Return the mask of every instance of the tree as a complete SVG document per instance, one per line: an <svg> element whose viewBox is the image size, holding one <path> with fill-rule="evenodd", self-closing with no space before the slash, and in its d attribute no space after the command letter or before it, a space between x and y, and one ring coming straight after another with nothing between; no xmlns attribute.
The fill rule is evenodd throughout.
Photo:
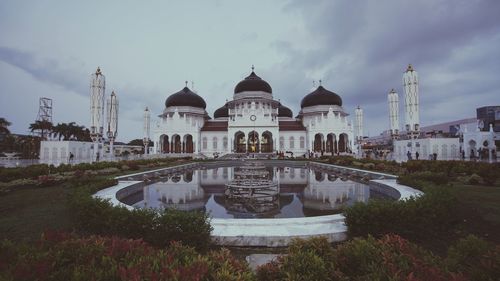
<svg viewBox="0 0 500 281"><path fill-rule="evenodd" d="M43 121L38 120L33 123L30 124L29 129L32 131L30 132L39 131L40 133L40 135L43 140L47 139L46 138L46 135L50 134L53 128L53 126L51 122L43 120Z"/></svg>
<svg viewBox="0 0 500 281"><path fill-rule="evenodd" d="M0 118L0 134L10 134L10 130L8 128L11 124L12 123L8 121L4 118Z"/></svg>
<svg viewBox="0 0 500 281"><path fill-rule="evenodd" d="M142 146L144 146L144 143L142 139L135 139L131 141L127 144L129 145ZM154 145L153 141L150 140L148 146L151 147Z"/></svg>

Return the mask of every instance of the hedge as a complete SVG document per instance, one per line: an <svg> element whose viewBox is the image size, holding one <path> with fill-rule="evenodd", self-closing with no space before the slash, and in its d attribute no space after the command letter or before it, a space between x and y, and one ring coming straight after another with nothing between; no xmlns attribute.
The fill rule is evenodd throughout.
<svg viewBox="0 0 500 281"><path fill-rule="evenodd" d="M424 238L428 239L437 233L444 233L450 231L456 223L456 219L454 215L458 207L457 199L449 188L441 187L426 190L425 194L417 198L413 197L409 199L400 201L378 200L371 200L366 203L359 202L348 208L344 212L345 217L345 222L348 228L348 233L351 237L372 235L378 237L391 233L397 234L410 239Z"/></svg>
<svg viewBox="0 0 500 281"><path fill-rule="evenodd" d="M397 235L385 235L378 239L371 236L364 238L357 238L335 246L330 245L325 238L315 238L307 240L296 239L289 247L285 255L280 256L272 262L259 267L256 272L259 280L269 281L282 280L432 280L441 281L458 280L497 280L500 272L500 247L488 243L474 236L470 236L459 241L449 248L447 257L437 256Z"/></svg>
<svg viewBox="0 0 500 281"><path fill-rule="evenodd" d="M172 241L180 241L184 244L194 247L198 250L205 251L211 246L210 238L211 228L208 214L201 212L191 212L169 209L160 211L149 209L140 209L128 210L127 208L119 206L113 206L109 201L98 198L94 198L90 195L98 190L115 184L116 180L102 180L89 183L76 189L69 200L69 208L79 230L85 233L111 236L114 235L127 238L138 239L142 239L150 243L155 246L162 247L167 245Z"/></svg>
<svg viewBox="0 0 500 281"><path fill-rule="evenodd" d="M157 249L141 240L132 240L115 237L102 237L98 236L80 237L73 234L47 232L38 243L29 245L23 244L15 244L5 240L0 245L0 280L38 280L42 281L57 280L191 280L254 280L254 276L246 263L236 259L226 250L212 251L205 255L198 254L194 249L176 242L170 244L163 249Z"/></svg>

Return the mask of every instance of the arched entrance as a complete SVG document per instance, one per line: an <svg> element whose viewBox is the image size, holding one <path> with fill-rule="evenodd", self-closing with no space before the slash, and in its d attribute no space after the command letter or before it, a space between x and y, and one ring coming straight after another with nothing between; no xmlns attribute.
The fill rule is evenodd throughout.
<svg viewBox="0 0 500 281"><path fill-rule="evenodd" d="M331 133L327 135L326 148L326 152L328 153L332 153L332 154L336 153L336 138L335 134Z"/></svg>
<svg viewBox="0 0 500 281"><path fill-rule="evenodd" d="M262 153L268 153L273 152L273 144L272 133L268 131L266 131L262 133L262 137L261 150Z"/></svg>
<svg viewBox="0 0 500 281"><path fill-rule="evenodd" d="M245 134L242 132L240 131L235 133L234 144L234 148L236 153L242 153L246 152L246 150L245 143L246 145L245 138Z"/></svg>
<svg viewBox="0 0 500 281"><path fill-rule="evenodd" d="M313 150L316 152L321 152L323 149L323 135L318 133L318 134L315 135L314 139Z"/></svg>
<svg viewBox="0 0 500 281"><path fill-rule="evenodd" d="M247 146L247 150L248 152L257 153L259 152L259 136L257 132L253 131L248 134Z"/></svg>
<svg viewBox="0 0 500 281"><path fill-rule="evenodd" d="M187 153L192 153L194 152L194 148L193 139L192 135L188 134L184 136L184 152Z"/></svg>
<svg viewBox="0 0 500 281"><path fill-rule="evenodd" d="M347 134L343 133L339 135L339 141L338 145L339 151L340 153L344 153L347 152L348 142L348 138Z"/></svg>
<svg viewBox="0 0 500 281"><path fill-rule="evenodd" d="M173 137L172 135L172 140L171 151L174 153L181 153L181 139L179 135L174 135Z"/></svg>
<svg viewBox="0 0 500 281"><path fill-rule="evenodd" d="M476 145L477 145L475 140L470 140L468 144L469 144L469 155L471 159L479 156L477 154L477 149Z"/></svg>
<svg viewBox="0 0 500 281"><path fill-rule="evenodd" d="M164 153L168 153L170 152L170 148L169 137L166 135L162 135L160 138L160 142L161 152Z"/></svg>

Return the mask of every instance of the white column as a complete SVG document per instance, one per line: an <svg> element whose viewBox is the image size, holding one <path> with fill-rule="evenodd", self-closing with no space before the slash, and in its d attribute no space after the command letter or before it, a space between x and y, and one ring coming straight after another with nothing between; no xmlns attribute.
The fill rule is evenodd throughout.
<svg viewBox="0 0 500 281"><path fill-rule="evenodd" d="M405 128L408 134L413 138L417 137L420 129L419 126L419 86L418 75L417 73L410 64L407 69L403 76L403 84L405 92Z"/></svg>

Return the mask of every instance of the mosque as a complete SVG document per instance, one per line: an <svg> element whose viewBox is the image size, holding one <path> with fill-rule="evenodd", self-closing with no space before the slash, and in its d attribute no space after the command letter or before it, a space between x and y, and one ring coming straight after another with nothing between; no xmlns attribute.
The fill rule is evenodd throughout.
<svg viewBox="0 0 500 281"><path fill-rule="evenodd" d="M340 96L320 85L302 98L300 111L295 118L291 110L273 97L273 91L270 84L257 75L252 66L252 73L235 85L233 98L216 110L211 118L206 110L206 101L187 86L166 98L164 111L152 129L153 154L199 154L211 157L216 155L256 153L263 154L272 154L282 152L297 156L313 152L317 155L350 154L356 151L354 130L346 112L342 106L342 100Z"/></svg>

